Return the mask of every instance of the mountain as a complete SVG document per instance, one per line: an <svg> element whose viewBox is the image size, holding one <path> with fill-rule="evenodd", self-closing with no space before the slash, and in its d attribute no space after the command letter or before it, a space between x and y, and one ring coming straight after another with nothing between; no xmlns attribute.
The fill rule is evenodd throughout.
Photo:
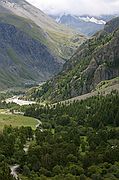
<svg viewBox="0 0 119 180"><path fill-rule="evenodd" d="M78 35L79 39L77 43L75 42L74 44L74 40L77 39L77 33L73 30L69 28L67 28L57 23L52 19L45 14L40 10L35 7L24 0L1 0L0 3L0 10L1 8L3 13L3 8L5 9L5 13L7 10L7 14L10 14L24 18L33 22L37 25L37 30L39 27L41 32L41 29L43 33L41 34L43 35L42 40L45 45L54 53L62 58L66 59L70 57L72 53L76 50L78 44L79 45L85 38L85 37L79 34ZM11 21L7 20L10 23L16 23L15 21L15 17L13 17L13 18ZM6 19L8 18L9 19L7 15ZM44 36L43 34L44 32ZM65 52L64 50L65 48Z"/></svg>
<svg viewBox="0 0 119 180"><path fill-rule="evenodd" d="M35 82L39 83L47 80L56 74L60 71L63 65L64 61L63 59L70 57L79 44L86 38L81 35L81 36L76 33L72 30L59 25L41 11L23 0L17 1L19 0L1 0L0 3L0 89L5 88L20 86L24 86L24 84L35 83Z"/></svg>
<svg viewBox="0 0 119 180"><path fill-rule="evenodd" d="M21 31L15 27L15 26L3 23L0 23L0 85L3 87L21 86L26 82L33 82L37 81L38 82L46 80L54 74L55 74L60 70L62 63L54 56L51 53L46 46L45 46L38 41L32 38L22 31Z"/></svg>
<svg viewBox="0 0 119 180"><path fill-rule="evenodd" d="M62 14L60 15L51 15L52 18L56 20L55 21L59 23L59 24L63 24L67 26L68 27L74 28L75 29L79 32L80 32L88 36L90 36L97 32L98 31L103 29L105 24L106 24L106 22L110 20L114 17L113 15L101 16L97 17L93 16L85 15L80 16L68 14Z"/></svg>
<svg viewBox="0 0 119 180"><path fill-rule="evenodd" d="M40 87L35 89L32 89L32 92L28 92L30 98L34 98L39 99L39 98L55 102L67 99L91 92L93 90L94 90L101 81L109 80L111 79L119 76L119 17L118 17L105 24L104 30L103 30L97 33L90 39L85 42L80 46L76 52L71 58L70 60L65 63L62 72L57 75L56 77L49 81L47 83Z"/></svg>

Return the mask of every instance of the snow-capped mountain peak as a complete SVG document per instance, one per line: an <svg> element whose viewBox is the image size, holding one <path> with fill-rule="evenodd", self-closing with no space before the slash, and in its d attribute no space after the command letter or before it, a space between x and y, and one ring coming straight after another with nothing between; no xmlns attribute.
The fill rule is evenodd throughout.
<svg viewBox="0 0 119 180"><path fill-rule="evenodd" d="M79 17L79 19L85 21L86 22L90 22L94 23L99 24L101 25L102 23L102 25L105 24L107 23L105 21L100 19L96 19L95 17L91 17L91 18L87 16L88 17Z"/></svg>
<svg viewBox="0 0 119 180"><path fill-rule="evenodd" d="M57 23L62 23L62 18L66 17L64 18L68 17L67 18L69 17L70 19L71 17L78 20L79 19L80 20L89 23L87 22L94 23L100 25L105 25L106 23L107 22L101 19L99 19L95 17L91 17L87 16L88 17L82 16L78 16L80 17L68 14L64 14L66 13L62 14L59 16L58 15L56 19L55 19Z"/></svg>
<svg viewBox="0 0 119 180"><path fill-rule="evenodd" d="M57 15L51 15L52 18L60 24L63 24L71 28L74 28L75 30L84 34L87 36L90 36L94 34L98 31L104 28L104 25L110 20L114 17L116 16L114 15L104 15L98 16L82 15L75 15L64 13Z"/></svg>

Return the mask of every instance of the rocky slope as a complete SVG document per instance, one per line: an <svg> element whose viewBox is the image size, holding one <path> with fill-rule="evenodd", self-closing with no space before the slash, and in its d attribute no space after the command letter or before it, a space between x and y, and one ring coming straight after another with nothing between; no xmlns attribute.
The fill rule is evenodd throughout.
<svg viewBox="0 0 119 180"><path fill-rule="evenodd" d="M44 81L48 79L58 72L62 66L62 63L49 51L47 47L40 43L39 41L32 38L28 35L14 26L4 23L0 23L0 86L5 88L6 87L21 86L26 83L35 82L35 81L40 82Z"/></svg>
<svg viewBox="0 0 119 180"><path fill-rule="evenodd" d="M101 31L96 34L90 39L80 46L77 51L68 62L65 63L64 67L62 72L52 80L48 82L38 89L33 89L31 94L30 92L30 97L37 98L42 97L42 99L44 99L54 101L58 101L66 99L87 93L92 91L97 85L99 83L104 80L108 80L119 76L119 17L118 17L106 23L104 30Z"/></svg>
<svg viewBox="0 0 119 180"><path fill-rule="evenodd" d="M42 38L42 42L51 49L51 51L57 55L63 58L69 58L71 54L75 51L77 47L85 38L83 35L78 34L78 40L77 44L76 41L74 44L74 40L77 39L77 34L74 30L67 28L63 27L65 26L60 25L41 11L24 0L1 0L0 3L0 13L4 11L4 13L11 14L12 19L9 20L9 23L13 25L15 25L16 24L15 19L16 16L19 16L26 19L31 22L31 21L35 23L36 26L37 24L37 29L40 28L40 31L44 32L42 33L43 37ZM4 16L4 21L8 21L9 17L10 16L6 16L6 20ZM15 18L14 16L15 14ZM65 48L65 52L64 50Z"/></svg>
<svg viewBox="0 0 119 180"><path fill-rule="evenodd" d="M77 46L79 44L85 39L84 36L78 36L75 32L70 29L65 28L59 25L41 11L28 3L24 0L1 0L0 3L0 89L19 86L23 86L26 84L45 81L49 79L60 71L64 62L62 59L68 58L73 53Z"/></svg>

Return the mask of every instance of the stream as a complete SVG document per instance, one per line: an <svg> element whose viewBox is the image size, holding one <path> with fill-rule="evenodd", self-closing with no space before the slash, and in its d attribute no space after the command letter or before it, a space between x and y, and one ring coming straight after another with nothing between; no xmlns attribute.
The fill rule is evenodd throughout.
<svg viewBox="0 0 119 180"><path fill-rule="evenodd" d="M21 166L19 165L12 165L14 166L10 166L11 171L11 175L17 180L18 180L18 178L17 169Z"/></svg>
<svg viewBox="0 0 119 180"><path fill-rule="evenodd" d="M18 170L20 167L20 165L18 164L14 164L16 165L12 165L10 166L11 174L16 180L20 180L18 176ZM31 143L27 144L27 142L24 146L23 150L24 150L26 154L27 154L30 144ZM40 126L41 124L42 126L42 122L40 120L36 119L38 123L36 126L36 128ZM43 131L41 128L41 133ZM35 135L34 136L35 138Z"/></svg>

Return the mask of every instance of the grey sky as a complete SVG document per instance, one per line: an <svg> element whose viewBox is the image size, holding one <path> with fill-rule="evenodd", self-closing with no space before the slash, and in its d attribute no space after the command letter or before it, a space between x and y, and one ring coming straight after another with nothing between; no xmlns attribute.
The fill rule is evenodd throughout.
<svg viewBox="0 0 119 180"><path fill-rule="evenodd" d="M64 13L69 13L77 15L88 14L93 15L110 14L119 14L119 0L26 0L31 3L45 12L45 13L50 14L55 14Z"/></svg>

